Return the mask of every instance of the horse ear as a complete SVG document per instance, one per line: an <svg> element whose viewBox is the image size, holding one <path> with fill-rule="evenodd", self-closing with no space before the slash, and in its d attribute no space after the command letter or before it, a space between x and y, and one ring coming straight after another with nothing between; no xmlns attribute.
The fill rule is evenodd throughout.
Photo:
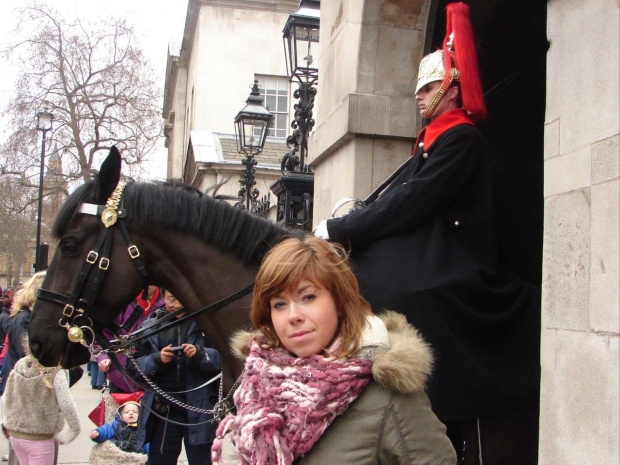
<svg viewBox="0 0 620 465"><path fill-rule="evenodd" d="M108 155L102 164L96 182L96 191L99 202L105 202L110 196L119 182L121 169L121 156L116 146L112 146Z"/></svg>

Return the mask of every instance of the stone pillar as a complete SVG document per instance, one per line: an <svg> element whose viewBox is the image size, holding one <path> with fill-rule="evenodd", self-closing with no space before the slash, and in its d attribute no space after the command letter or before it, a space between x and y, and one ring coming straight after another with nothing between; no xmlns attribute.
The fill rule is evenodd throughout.
<svg viewBox="0 0 620 465"><path fill-rule="evenodd" d="M551 44L548 54L545 142L545 204L543 258L540 445L539 464L544 465L570 464L581 465L619 463L619 281L619 100L618 96L619 20L617 0L598 0L587 2L576 0L548 0L548 38Z"/></svg>
<svg viewBox="0 0 620 465"><path fill-rule="evenodd" d="M165 144L168 151L167 174L165 179L179 181L183 181L183 168L185 161L185 153L187 136L185 124L186 118L187 65L178 57L168 56L169 66L173 67L172 77L166 84L171 87L168 108L168 113L164 115L165 120L164 133L166 140Z"/></svg>
<svg viewBox="0 0 620 465"><path fill-rule="evenodd" d="M315 168L314 205L314 223L327 218L336 202L346 196L364 198L404 161L410 156L412 143L421 122L414 98L418 64L422 57L430 0L337 0L321 2L321 55L319 60L318 113L315 117L317 125L309 141L309 163Z"/></svg>

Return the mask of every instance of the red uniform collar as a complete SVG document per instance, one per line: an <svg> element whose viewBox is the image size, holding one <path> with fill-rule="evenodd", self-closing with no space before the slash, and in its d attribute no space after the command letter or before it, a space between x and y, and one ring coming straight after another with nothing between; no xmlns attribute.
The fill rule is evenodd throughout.
<svg viewBox="0 0 620 465"><path fill-rule="evenodd" d="M435 119L421 130L417 138L413 150L414 154L418 147L428 150L439 136L448 130L460 124L464 124L475 125L467 115L466 111L460 108L457 108L446 112Z"/></svg>

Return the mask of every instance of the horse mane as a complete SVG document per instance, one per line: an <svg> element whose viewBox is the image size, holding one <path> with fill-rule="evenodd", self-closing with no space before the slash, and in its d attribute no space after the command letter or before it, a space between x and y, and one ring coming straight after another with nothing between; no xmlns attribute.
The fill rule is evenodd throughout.
<svg viewBox="0 0 620 465"><path fill-rule="evenodd" d="M187 232L206 242L232 251L246 262L259 262L267 251L284 237L300 233L290 230L222 201L203 194L191 186L185 184L172 182L156 182L152 183L130 182L125 188L123 198L123 207L128 213L128 222L143 221L159 227ZM94 182L92 181L81 186L69 196L56 216L52 231L56 238L60 238L66 228L76 215L76 210L82 202L94 202L92 190Z"/></svg>

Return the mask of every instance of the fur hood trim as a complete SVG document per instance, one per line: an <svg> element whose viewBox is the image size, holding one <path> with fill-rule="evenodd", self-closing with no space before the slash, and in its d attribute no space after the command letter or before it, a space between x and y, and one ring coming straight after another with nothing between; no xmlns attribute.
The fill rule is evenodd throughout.
<svg viewBox="0 0 620 465"><path fill-rule="evenodd" d="M431 349L416 329L408 323L404 315L391 311L387 311L379 316L387 329L390 347L385 350L377 350L372 369L374 380L389 390L405 394L424 390L427 381L432 371L433 363L433 358ZM230 343L233 353L242 360L246 359L249 354L249 349L252 339L262 334L258 331L237 331L231 338Z"/></svg>
<svg viewBox="0 0 620 465"><path fill-rule="evenodd" d="M389 335L390 347L387 351L377 353L372 369L374 379L380 384L390 390L405 394L424 390L427 380L432 372L433 358L429 344L424 341L418 330L408 323L405 316L393 311L387 311L380 316L386 327Z"/></svg>

